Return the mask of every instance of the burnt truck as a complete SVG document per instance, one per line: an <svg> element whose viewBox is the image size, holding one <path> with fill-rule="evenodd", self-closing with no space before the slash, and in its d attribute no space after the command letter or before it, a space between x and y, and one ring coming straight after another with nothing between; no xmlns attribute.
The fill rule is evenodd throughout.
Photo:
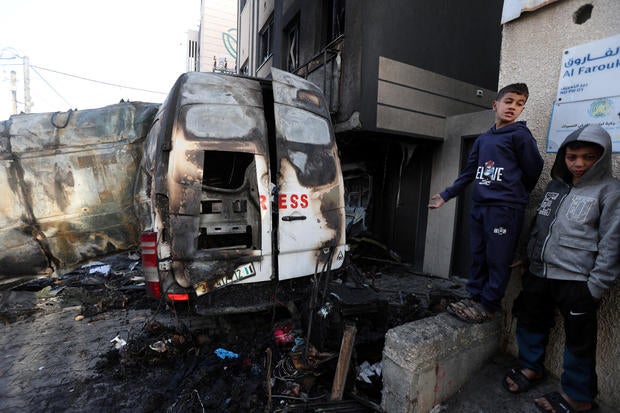
<svg viewBox="0 0 620 413"><path fill-rule="evenodd" d="M0 275L18 275L26 272L59 271L100 256L140 246L148 295L182 302L244 285L251 295L255 286L297 279L342 267L346 251L344 189L343 178L328 107L320 90L313 84L287 72L274 69L269 80L213 73L189 72L180 76L162 105L126 102L94 110L13 116L0 127L0 183L7 193L0 202Z"/></svg>

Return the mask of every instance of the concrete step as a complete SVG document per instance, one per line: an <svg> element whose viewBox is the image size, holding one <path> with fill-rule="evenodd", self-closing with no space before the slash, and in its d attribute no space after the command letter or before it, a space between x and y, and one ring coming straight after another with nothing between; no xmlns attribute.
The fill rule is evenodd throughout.
<svg viewBox="0 0 620 413"><path fill-rule="evenodd" d="M507 371L518 364L514 358L499 352L499 342L501 334L501 316L482 324L467 324L446 313L400 325L387 332L383 353L383 387L381 407L385 412L394 413L520 413L539 412L533 402L534 398L552 391L559 390L559 380L553 377L526 393L514 395L506 391L501 383ZM600 404L599 413L613 413L619 410Z"/></svg>

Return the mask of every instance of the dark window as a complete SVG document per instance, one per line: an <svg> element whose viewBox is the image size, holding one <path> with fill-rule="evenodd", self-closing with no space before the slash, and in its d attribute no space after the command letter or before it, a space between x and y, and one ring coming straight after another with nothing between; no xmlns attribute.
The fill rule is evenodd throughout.
<svg viewBox="0 0 620 413"><path fill-rule="evenodd" d="M198 57L198 42L194 40L188 40L188 60L187 71L199 71L198 62L199 62Z"/></svg>
<svg viewBox="0 0 620 413"><path fill-rule="evenodd" d="M258 60L260 64L264 63L272 54L273 46L273 15L272 15L261 30L259 34L260 43L259 56Z"/></svg>
<svg viewBox="0 0 620 413"><path fill-rule="evenodd" d="M287 59L287 71L292 72L299 67L299 19L297 16L286 31L287 33L287 47L286 51Z"/></svg>
<svg viewBox="0 0 620 413"><path fill-rule="evenodd" d="M325 18L326 26L326 44L329 43L344 33L345 13L345 0L325 0L325 8L326 20Z"/></svg>

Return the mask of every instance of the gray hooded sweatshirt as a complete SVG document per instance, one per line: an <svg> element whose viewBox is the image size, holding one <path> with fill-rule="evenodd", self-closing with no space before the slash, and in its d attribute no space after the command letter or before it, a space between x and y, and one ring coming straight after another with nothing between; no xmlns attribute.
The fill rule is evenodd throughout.
<svg viewBox="0 0 620 413"><path fill-rule="evenodd" d="M620 271L620 182L611 175L611 137L600 125L589 125L572 132L564 141L557 154L551 173L552 179L547 186L543 200L539 206L527 247L531 273L539 277L561 280L587 281L589 289L593 297L599 299L614 282ZM573 141L587 141L596 143L604 148L601 158L573 185L572 176L565 163L566 145Z"/></svg>

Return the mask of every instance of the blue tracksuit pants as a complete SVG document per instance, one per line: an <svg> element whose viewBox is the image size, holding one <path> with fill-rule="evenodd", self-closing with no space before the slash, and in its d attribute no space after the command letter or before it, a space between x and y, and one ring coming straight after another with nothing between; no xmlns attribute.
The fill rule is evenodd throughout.
<svg viewBox="0 0 620 413"><path fill-rule="evenodd" d="M480 302L487 310L494 312L501 309L501 303L507 287L511 271L510 266L514 258L514 253L522 228L524 210L501 206L487 206L478 204L473 206L471 212L471 244L472 264L471 273L466 288L474 300Z"/></svg>

